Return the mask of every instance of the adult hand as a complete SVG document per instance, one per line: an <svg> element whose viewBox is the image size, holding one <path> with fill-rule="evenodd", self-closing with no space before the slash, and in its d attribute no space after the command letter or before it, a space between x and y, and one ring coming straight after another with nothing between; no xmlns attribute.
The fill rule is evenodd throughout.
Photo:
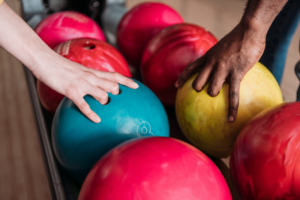
<svg viewBox="0 0 300 200"><path fill-rule="evenodd" d="M108 96L107 92L115 95L119 94L119 84L121 84L134 89L138 88L138 84L129 78L114 72L107 72L97 71L83 66L74 62L70 61L59 55L53 52L47 54L48 56L43 58L43 63L42 63L32 71L37 78L53 89L69 98L69 99L73 101L82 112L84 114L91 120L97 123L101 121L99 117L94 111L93 112L83 97L86 95L91 95L102 104L106 104L108 101Z"/></svg>
<svg viewBox="0 0 300 200"><path fill-rule="evenodd" d="M265 43L266 33L262 34L258 31L245 27L241 22L227 35L223 38L205 54L205 55L189 65L182 73L179 78L177 83L177 87L181 87L190 77L196 73L199 73L193 83L194 89L199 92L203 89L205 85L209 82L209 86L207 91L209 95L213 97L217 96L225 80L229 85L229 109L228 118L229 122L234 122L236 118L239 104L239 90L241 81L245 75L255 64L261 57L265 47Z"/></svg>
<svg viewBox="0 0 300 200"><path fill-rule="evenodd" d="M177 87L181 87L187 79L197 72L199 73L193 83L193 86L196 91L201 91L206 83L210 82L208 89L208 94L215 97L219 92L222 86L225 81L229 83L229 107L228 118L229 122L234 122L237 116L239 101L239 94L240 82L244 76L260 58L264 50L265 46L266 37L268 30L275 18L284 6L288 0L248 0L244 15L243 16L240 23L227 35L222 39L203 56L188 66L181 75L177 83Z"/></svg>
<svg viewBox="0 0 300 200"><path fill-rule="evenodd" d="M138 88L138 84L132 80L116 73L106 72L102 72L90 69L69 60L59 55L49 48L35 33L17 14L13 12L5 2L0 5L0 45L17 58L32 71L35 76L47 85L58 92L66 96L74 102L83 113L91 120L95 122L100 122L100 118L90 108L83 97L88 94L92 96L102 104L108 103L108 92L115 94L119 94L119 87L118 83L133 88Z"/></svg>
<svg viewBox="0 0 300 200"><path fill-rule="evenodd" d="M91 95L102 104L106 104L108 100L108 96L107 92L115 95L119 94L119 84L135 89L139 87L137 83L130 79L118 73L112 72L104 72L91 69L83 66L74 62L70 61L63 57L53 52L54 53L48 53L47 56L42 59L44 63L36 64L40 66L35 68L35 70L31 70L36 77L54 90L64 95L74 102L84 115L85 115L91 120L97 123L101 120L97 114L92 110L83 97L86 95Z"/></svg>

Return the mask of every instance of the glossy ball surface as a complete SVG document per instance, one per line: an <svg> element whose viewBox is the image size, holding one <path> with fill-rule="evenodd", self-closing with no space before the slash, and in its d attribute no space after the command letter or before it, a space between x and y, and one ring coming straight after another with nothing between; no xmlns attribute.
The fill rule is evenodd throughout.
<svg viewBox="0 0 300 200"><path fill-rule="evenodd" d="M182 23L183 21L182 17L172 8L164 4L160 3L149 2L147 3L142 3L136 6L131 9L124 15L119 24L117 30L117 43L118 47L121 51L127 60L137 69L139 69L143 51L146 45L154 35L156 35L158 32L167 27L174 24Z"/></svg>
<svg viewBox="0 0 300 200"><path fill-rule="evenodd" d="M255 115L264 110L282 103L282 96L280 88L274 77L269 70L259 63L257 63L252 69L247 72L240 85L239 106L236 121L231 124L228 120L228 109L229 105L228 100L229 85L225 83L219 93L216 97L212 97L207 94L208 85L207 84L201 92L197 92L193 89L192 84L196 76L191 77L178 91L176 99L176 115L181 129L187 139L206 154L216 157L228 157L232 151L233 145L239 133L245 124L255 116Z"/></svg>
<svg viewBox="0 0 300 200"><path fill-rule="evenodd" d="M152 38L144 50L142 62L141 73L144 82L159 98L164 105L174 106L177 89L174 85L182 72L189 64L205 54L213 45L217 43L217 39L210 33L200 26L184 23L171 26L163 30Z"/></svg>
<svg viewBox="0 0 300 200"><path fill-rule="evenodd" d="M134 199L149 200L197 200L202 199L225 200L231 200L231 196L227 185L224 178L219 170L209 158L196 148L182 141L172 138L152 137L150 138L135 139L124 143L115 148L98 161L87 177L81 189L79 200L130 200Z"/></svg>
<svg viewBox="0 0 300 200"><path fill-rule="evenodd" d="M260 113L244 126L237 139L232 153L230 162L232 179L235 186L244 200L271 200L284 199L295 200L300 199L300 148L300 103L287 103L267 110Z"/></svg>
<svg viewBox="0 0 300 200"><path fill-rule="evenodd" d="M153 92L140 82L136 81L139 85L139 89L133 89L120 85L120 95L115 95L109 94L110 102L105 105L101 105L97 100L87 95L85 99L91 108L101 119L101 123L95 123L91 121L79 111L73 102L66 98L62 101L55 114L52 129L52 142L54 151L57 159L63 168L67 171L69 175L79 183L82 183L84 179L94 164L107 152L121 143L130 139L147 136L169 136L169 125L167 116L163 106Z"/></svg>
<svg viewBox="0 0 300 200"><path fill-rule="evenodd" d="M40 37L49 47L53 49L61 43L70 40L80 38L91 38L100 40L105 41L105 37L101 29L96 22L84 14L72 11L61 11L63 12L58 12L51 15L42 20L35 28L35 31Z"/></svg>
<svg viewBox="0 0 300 200"><path fill-rule="evenodd" d="M113 47L105 42L93 39L82 38L78 39L71 40L61 44L55 49L57 53L72 61L83 65L89 68L101 71L116 72L128 77L132 77L128 66L125 60L119 52ZM43 106L46 110L52 114L54 114L59 104L64 96L57 92L53 90L43 83L37 79L37 88L40 101Z"/></svg>

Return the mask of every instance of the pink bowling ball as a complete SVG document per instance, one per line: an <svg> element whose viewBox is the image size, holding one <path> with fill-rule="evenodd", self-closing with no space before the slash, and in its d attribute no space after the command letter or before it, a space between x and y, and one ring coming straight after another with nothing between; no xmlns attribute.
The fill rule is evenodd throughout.
<svg viewBox="0 0 300 200"><path fill-rule="evenodd" d="M182 141L176 139L164 137L150 137L146 138L133 139L118 146L109 152L99 160L89 173L82 186L79 196L79 200L131 200L135 199L140 200L197 200L201 199L210 200L232 200L231 195L226 182L220 171L208 157L196 148Z"/></svg>
<svg viewBox="0 0 300 200"><path fill-rule="evenodd" d="M118 47L121 51L127 60L137 69L139 68L144 47L153 36L163 29L171 25L176 24L184 22L182 18L174 9L164 4L160 3L152 3L143 3L136 6L127 12L121 20L118 26L117 31L117 43Z"/></svg>
<svg viewBox="0 0 300 200"><path fill-rule="evenodd" d="M63 42L73 39L82 38L86 38L97 39L105 42L105 37L101 29L96 22L87 16L83 14L77 12L71 11L63 11L52 14L43 20L36 26L35 31L40 37L50 48L54 48Z"/></svg>

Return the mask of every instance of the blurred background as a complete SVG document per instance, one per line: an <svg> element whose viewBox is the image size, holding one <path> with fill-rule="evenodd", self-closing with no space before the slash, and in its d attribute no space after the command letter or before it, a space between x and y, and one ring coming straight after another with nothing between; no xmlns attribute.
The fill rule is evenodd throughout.
<svg viewBox="0 0 300 200"><path fill-rule="evenodd" d="M43 161L41 155L36 126L24 73L21 63L0 47L0 199L9 200L29 200L42 199L46 200L50 199L50 194ZM239 21L243 13L247 0L159 0L169 5L179 12L183 17L186 22L194 23L204 27L220 39L235 27ZM294 101L296 98L296 92L299 82L294 73L294 66L300 58L298 50L299 45L300 27L298 27L290 46L289 50L282 82L281 85L284 101ZM16 13L20 14L20 1L16 0L5 0ZM147 0L126 0L126 7L130 8L137 4Z"/></svg>

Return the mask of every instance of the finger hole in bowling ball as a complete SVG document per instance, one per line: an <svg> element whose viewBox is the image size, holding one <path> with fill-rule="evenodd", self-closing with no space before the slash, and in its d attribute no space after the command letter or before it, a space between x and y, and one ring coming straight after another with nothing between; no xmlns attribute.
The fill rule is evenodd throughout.
<svg viewBox="0 0 300 200"><path fill-rule="evenodd" d="M87 50L91 50L95 48L95 45L91 43L87 43L83 45L83 49L84 48Z"/></svg>

